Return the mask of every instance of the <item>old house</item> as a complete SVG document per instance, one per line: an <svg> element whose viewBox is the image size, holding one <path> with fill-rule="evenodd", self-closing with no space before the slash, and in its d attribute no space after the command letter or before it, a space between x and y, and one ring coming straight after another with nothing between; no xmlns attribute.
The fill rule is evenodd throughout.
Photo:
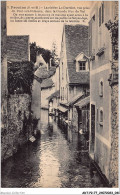
<svg viewBox="0 0 120 195"><path fill-rule="evenodd" d="M60 96L59 85L60 87L59 76L59 65L58 67L57 65L54 79L55 91L55 92L51 94L48 98L49 104L49 114L54 114L52 115L58 116L58 109Z"/></svg>
<svg viewBox="0 0 120 195"><path fill-rule="evenodd" d="M58 116L58 112L57 112L59 104L60 95L60 91L59 90L55 91L52 95L51 93L51 96L48 97L49 107L49 115L51 115Z"/></svg>
<svg viewBox="0 0 120 195"><path fill-rule="evenodd" d="M75 112L73 112L73 107L74 103L76 103L83 94L86 96L89 94L89 67L88 46L88 26L80 25L64 25L62 37L61 47L60 62L60 103L59 112L60 116L64 114L64 119L65 117L67 121L69 121L70 126L73 126L75 116ZM76 125L75 124L73 130L78 131L78 121ZM77 110L76 113L78 115Z"/></svg>
<svg viewBox="0 0 120 195"><path fill-rule="evenodd" d="M49 64L45 62L45 61L42 55L41 54L37 54L36 57L36 61L34 65L34 69L36 70L34 74L36 78L36 72L37 74L37 80L40 80L36 83L40 86L36 88L36 94L39 93L40 97L36 99L38 99L41 101L38 101L40 105L41 106L37 106L43 109L48 109L48 98L51 94L55 92L56 88L55 85L56 81L56 77L55 75L56 71L56 67L51 66L51 59ZM37 90L38 88L38 92Z"/></svg>
<svg viewBox="0 0 120 195"><path fill-rule="evenodd" d="M55 86L53 81L52 78L48 78L44 80L41 85L41 108L46 109L48 109L48 99L47 99L54 91L55 93Z"/></svg>
<svg viewBox="0 0 120 195"><path fill-rule="evenodd" d="M35 72L34 73L34 79L32 89L32 111L34 112L34 116L39 119L42 117L40 117L41 111L40 113L41 105L42 97L41 92L41 88L42 82L44 82L43 80L49 77L49 75L47 69L47 65L42 56L40 55L39 54L36 58L36 63L34 64L34 68Z"/></svg>
<svg viewBox="0 0 120 195"><path fill-rule="evenodd" d="M44 65L46 66L48 72L49 66L49 64L47 64L41 54L37 54L36 57L36 61L34 65L34 68L35 70L41 66Z"/></svg>
<svg viewBox="0 0 120 195"><path fill-rule="evenodd" d="M6 90L6 96L8 93L7 100L7 114L8 126L8 130L6 129L2 135L1 139L2 145L2 161L7 158L11 156L18 150L19 146L20 146L27 141L28 141L29 137L32 133L32 129L29 127L30 123L31 101L31 87L32 83L33 67L29 60L30 60L29 40L29 36L7 36L6 39L6 59L4 59L4 76L6 73L7 82L5 78L6 77L2 78L6 87L3 89ZM4 24L4 35L5 37L5 32L6 24ZM29 74L26 73L29 72ZM5 22L5 17L4 20Z"/></svg>
<svg viewBox="0 0 120 195"><path fill-rule="evenodd" d="M55 92L56 88L55 85L56 79L55 75L56 69L56 67L50 67L48 71L49 76L50 77L44 80L43 81L41 85L41 108L48 109L48 98L51 94Z"/></svg>
<svg viewBox="0 0 120 195"><path fill-rule="evenodd" d="M96 164L100 169L107 180L112 186L118 186L118 148L118 126L116 125L111 126L111 122L115 120L118 125L117 119L118 113L117 107L118 103L118 97L117 86L115 90L116 97L113 98L111 95L113 91L111 93L111 87L108 81L112 72L111 63L112 65L114 61L113 56L113 50L111 42L110 32L108 30L105 25L109 20L114 21L116 12L118 8L116 8L116 2L105 2L107 1L101 2L94 2L91 9L89 27L89 56L91 56L90 71L90 145L89 149L90 155ZM114 99L115 106L113 109L113 100ZM110 166L112 161L112 164L115 166Z"/></svg>

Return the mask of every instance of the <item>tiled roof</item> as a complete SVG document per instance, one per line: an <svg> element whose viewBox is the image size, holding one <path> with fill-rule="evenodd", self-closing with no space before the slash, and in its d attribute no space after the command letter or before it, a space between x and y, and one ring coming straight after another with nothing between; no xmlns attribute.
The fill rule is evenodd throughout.
<svg viewBox="0 0 120 195"><path fill-rule="evenodd" d="M56 71L56 67L52 66L51 66L48 72L49 72L50 77L54 75Z"/></svg>
<svg viewBox="0 0 120 195"><path fill-rule="evenodd" d="M83 97L83 93L81 93L77 95L72 98L71 99L67 104L69 106L74 104L78 101Z"/></svg>
<svg viewBox="0 0 120 195"><path fill-rule="evenodd" d="M53 82L51 78L46 78L48 79L43 80L41 84L41 89L46 89L52 87L54 83Z"/></svg>
<svg viewBox="0 0 120 195"><path fill-rule="evenodd" d="M89 72L76 72L75 67L74 68L75 64L73 63L69 63L68 61L68 68L69 80L70 82L68 83L73 84L89 84L90 76L89 77Z"/></svg>
<svg viewBox="0 0 120 195"><path fill-rule="evenodd" d="M56 91L47 98L48 99L50 100L55 97L60 97L60 91L58 90Z"/></svg>
<svg viewBox="0 0 120 195"><path fill-rule="evenodd" d="M80 54L82 52L86 55L88 56L88 26L80 25L65 25L65 33L66 51L67 59L68 71L69 79L70 83L77 84L89 84L89 72L76 72L76 68L75 59L79 53Z"/></svg>
<svg viewBox="0 0 120 195"><path fill-rule="evenodd" d="M7 60L12 62L19 61L29 61L30 52L29 43L29 35L24 35L22 36L7 36Z"/></svg>
<svg viewBox="0 0 120 195"><path fill-rule="evenodd" d="M42 66L41 66L38 68L37 69L34 73L34 75L41 79L45 79L49 78L54 75L56 71L56 67L50 67L50 70L48 71L46 66L44 65Z"/></svg>
<svg viewBox="0 0 120 195"><path fill-rule="evenodd" d="M87 97L81 100L77 103L74 105L77 106L80 108L81 108L86 105L90 103L90 96Z"/></svg>
<svg viewBox="0 0 120 195"><path fill-rule="evenodd" d="M34 75L41 79L45 79L49 77L49 72L48 74L47 68L44 64L43 66L40 66L34 73Z"/></svg>
<svg viewBox="0 0 120 195"><path fill-rule="evenodd" d="M58 110L64 113L68 111L68 109L60 105L58 108Z"/></svg>

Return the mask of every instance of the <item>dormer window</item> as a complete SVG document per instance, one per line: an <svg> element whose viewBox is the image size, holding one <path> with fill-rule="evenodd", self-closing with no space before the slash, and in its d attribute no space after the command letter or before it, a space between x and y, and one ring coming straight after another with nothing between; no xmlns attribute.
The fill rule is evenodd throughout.
<svg viewBox="0 0 120 195"><path fill-rule="evenodd" d="M79 71L86 70L86 62L85 61L83 62L79 61L78 64L79 62Z"/></svg>
<svg viewBox="0 0 120 195"><path fill-rule="evenodd" d="M76 72L87 71L89 71L89 58L82 52L75 58L76 66Z"/></svg>

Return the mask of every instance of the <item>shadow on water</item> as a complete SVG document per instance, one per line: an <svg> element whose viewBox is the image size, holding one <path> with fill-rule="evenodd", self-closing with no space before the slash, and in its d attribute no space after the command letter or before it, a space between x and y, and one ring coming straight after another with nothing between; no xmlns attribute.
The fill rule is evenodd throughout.
<svg viewBox="0 0 120 195"><path fill-rule="evenodd" d="M44 187L48 187L53 188L57 187L70 188L81 188L90 187L88 188L97 187L105 187L104 183L101 179L95 168L92 165L88 153L86 149L85 140L77 133L70 131L68 131L66 127L59 127L57 123L58 123L58 119L53 116L48 117L48 112L43 110L42 109L41 117L41 121L39 124L41 135L35 142L31 143L30 142L26 144L21 148L19 150L14 156L6 160L2 165L2 187L37 187L35 188Z"/></svg>
<svg viewBox="0 0 120 195"><path fill-rule="evenodd" d="M1 186L4 187L27 187L29 183L33 180L38 177L37 172L37 171L39 168L39 157L37 154L37 150L41 149L40 148L40 140L38 140L33 143L27 142L29 143L25 144L22 148L19 148L18 152L4 162L1 167L1 177L2 175Z"/></svg>

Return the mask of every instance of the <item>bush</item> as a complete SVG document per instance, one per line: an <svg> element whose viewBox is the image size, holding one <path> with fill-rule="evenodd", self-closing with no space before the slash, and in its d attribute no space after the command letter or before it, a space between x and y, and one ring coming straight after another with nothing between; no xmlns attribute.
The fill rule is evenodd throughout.
<svg viewBox="0 0 120 195"><path fill-rule="evenodd" d="M28 61L24 61L22 62L16 62L8 63L8 90L9 94L16 94L14 93L22 94L24 93L31 94L32 89L32 85L34 76L33 63Z"/></svg>

